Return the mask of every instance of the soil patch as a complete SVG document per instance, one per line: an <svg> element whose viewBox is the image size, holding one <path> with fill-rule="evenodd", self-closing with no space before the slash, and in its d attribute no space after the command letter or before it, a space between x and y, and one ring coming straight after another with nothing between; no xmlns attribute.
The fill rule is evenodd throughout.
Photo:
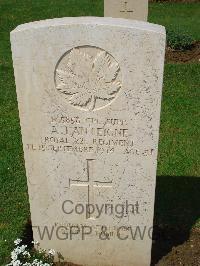
<svg viewBox="0 0 200 266"><path fill-rule="evenodd" d="M166 256L162 258L156 266L179 266L177 265L186 266L195 266L200 265L200 228L192 231L190 238L190 239L183 244L177 247L174 247L170 253Z"/></svg>
<svg viewBox="0 0 200 266"><path fill-rule="evenodd" d="M180 51L171 49L172 48L167 47L166 52L166 62L171 63L199 63L200 61L200 41L196 41L198 42L195 42L191 50Z"/></svg>

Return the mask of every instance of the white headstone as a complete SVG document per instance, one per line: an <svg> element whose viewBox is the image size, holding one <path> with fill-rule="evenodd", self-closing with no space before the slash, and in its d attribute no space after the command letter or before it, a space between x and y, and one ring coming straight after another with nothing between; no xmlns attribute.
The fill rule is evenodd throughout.
<svg viewBox="0 0 200 266"><path fill-rule="evenodd" d="M104 0L104 15L105 17L122 18L137 20L147 21L148 15L148 0L128 0L124 1L120 0Z"/></svg>
<svg viewBox="0 0 200 266"><path fill-rule="evenodd" d="M121 19L103 18L63 18L30 23L19 26L11 33L12 50L26 167L34 238L40 242L42 248L48 249L52 248L61 253L67 261L83 265L145 266L150 264L151 254L153 216L160 114L165 44L165 29L161 26Z"/></svg>

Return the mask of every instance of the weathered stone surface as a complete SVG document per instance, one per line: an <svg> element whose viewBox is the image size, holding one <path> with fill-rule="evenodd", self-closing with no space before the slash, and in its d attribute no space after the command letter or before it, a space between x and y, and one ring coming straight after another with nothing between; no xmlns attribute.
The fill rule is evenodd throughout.
<svg viewBox="0 0 200 266"><path fill-rule="evenodd" d="M30 23L19 26L11 34L12 49L20 117L27 176L34 238L41 242L41 247L48 249L53 248L64 256L65 260L84 265L127 265L142 266L150 264L151 244L150 234L153 221L154 198L159 130L160 110L165 44L165 31L163 27L147 23L121 19L101 18L64 18ZM142 241L136 227L140 227L141 232L144 236ZM76 213L85 210L90 203L90 212Z"/></svg>
<svg viewBox="0 0 200 266"><path fill-rule="evenodd" d="M108 0L104 0L104 17L123 18L136 20L147 21L148 15L148 0L130 0L124 1Z"/></svg>

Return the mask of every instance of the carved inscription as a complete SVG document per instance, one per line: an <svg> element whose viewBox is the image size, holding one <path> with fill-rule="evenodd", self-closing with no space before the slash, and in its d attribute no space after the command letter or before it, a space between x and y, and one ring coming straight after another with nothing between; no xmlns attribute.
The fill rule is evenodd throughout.
<svg viewBox="0 0 200 266"><path fill-rule="evenodd" d="M82 109L86 111L90 110L91 111L103 108L116 98L117 95L121 88L121 82L119 76L120 69L119 65L116 61L110 54L105 51L98 48L89 46L90 47L78 47L73 49L64 55L60 61L56 68L55 75L56 90L64 96L65 96L68 103L73 106L79 109Z"/></svg>
<svg viewBox="0 0 200 266"><path fill-rule="evenodd" d="M133 13L133 10L128 9L128 2L126 1L124 2L123 3L123 10L120 10L120 13L125 13L125 14L129 13Z"/></svg>
<svg viewBox="0 0 200 266"><path fill-rule="evenodd" d="M27 143L27 149L31 151L45 151L77 153L103 153L112 154L110 153L131 154L137 156L147 157L153 155L154 149L150 147L143 148L137 147L134 140L135 136L130 133L127 120L117 118L106 118L101 120L91 116L85 118L77 117L68 117L64 115L51 117L51 121L49 121L49 127L46 135L41 136L39 143Z"/></svg>

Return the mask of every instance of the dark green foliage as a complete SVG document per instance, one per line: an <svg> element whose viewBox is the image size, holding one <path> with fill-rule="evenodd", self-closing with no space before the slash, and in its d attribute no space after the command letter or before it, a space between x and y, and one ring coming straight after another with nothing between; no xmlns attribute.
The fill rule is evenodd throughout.
<svg viewBox="0 0 200 266"><path fill-rule="evenodd" d="M167 29L167 45L171 48L175 50L185 50L192 49L193 46L195 41L193 37L190 34L182 32L183 31L177 30L173 30L169 29L168 31Z"/></svg>

